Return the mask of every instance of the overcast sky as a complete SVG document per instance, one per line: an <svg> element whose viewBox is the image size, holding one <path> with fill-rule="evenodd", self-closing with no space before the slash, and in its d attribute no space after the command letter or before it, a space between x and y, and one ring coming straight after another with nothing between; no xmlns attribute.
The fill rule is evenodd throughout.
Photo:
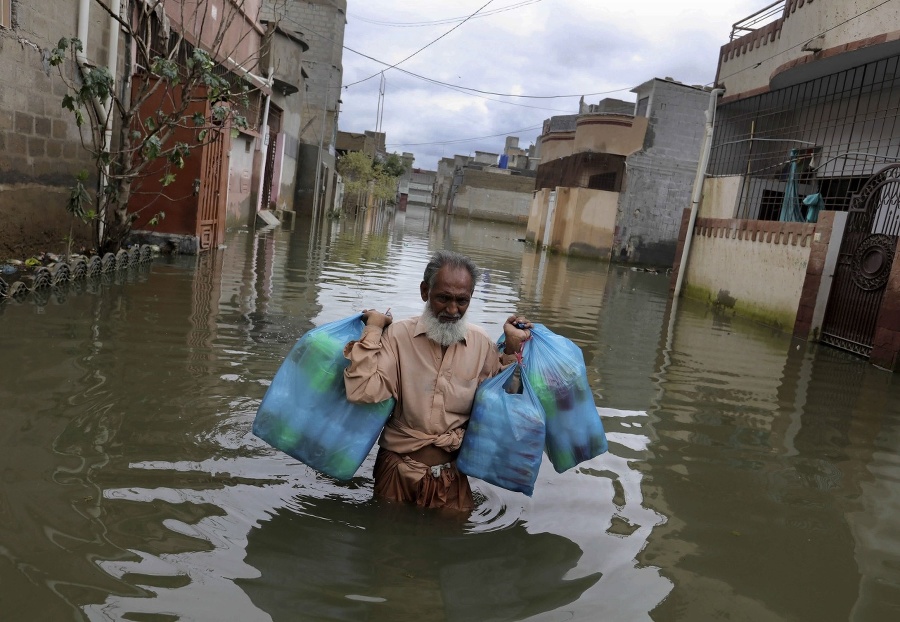
<svg viewBox="0 0 900 622"><path fill-rule="evenodd" d="M688 84L709 84L714 80L719 47L728 41L731 25L770 4L764 0L629 0L616 2L594 0L349 0L343 59L344 83L340 130L355 132L376 129L380 75L354 85L385 69L386 80L382 129L387 135L388 152L414 152L416 168L435 169L439 158L456 154L473 155L476 150L502 153L505 135L518 135L523 149L535 141L544 118L576 112L580 93L588 104L606 97L635 101L631 88L655 77L670 77ZM513 98L454 90L422 79L493 93L538 96L575 95L564 98L545 99ZM449 33L393 70L352 50L392 65L456 27ZM480 13L460 25L461 20L481 9Z"/></svg>

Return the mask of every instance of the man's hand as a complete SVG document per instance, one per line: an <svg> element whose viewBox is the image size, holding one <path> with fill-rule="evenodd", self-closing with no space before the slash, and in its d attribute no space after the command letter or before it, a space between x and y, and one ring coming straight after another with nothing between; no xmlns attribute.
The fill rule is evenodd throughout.
<svg viewBox="0 0 900 622"><path fill-rule="evenodd" d="M383 329L392 323L392 315L390 314L390 310L383 314L374 309L363 310L362 317L367 326L375 326Z"/></svg>
<svg viewBox="0 0 900 622"><path fill-rule="evenodd" d="M533 325L528 319L523 316L512 315L506 321L503 327L505 336L504 354L514 354L520 350L522 343L530 338Z"/></svg>

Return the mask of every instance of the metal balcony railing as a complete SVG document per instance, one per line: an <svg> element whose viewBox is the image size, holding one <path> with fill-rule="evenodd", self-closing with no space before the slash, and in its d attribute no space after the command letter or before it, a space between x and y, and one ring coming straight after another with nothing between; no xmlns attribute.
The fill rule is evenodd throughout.
<svg viewBox="0 0 900 622"><path fill-rule="evenodd" d="M779 0L767 6L753 14L733 24L730 36L730 40L732 41L748 33L756 30L778 19L783 16L785 5L787 0Z"/></svg>

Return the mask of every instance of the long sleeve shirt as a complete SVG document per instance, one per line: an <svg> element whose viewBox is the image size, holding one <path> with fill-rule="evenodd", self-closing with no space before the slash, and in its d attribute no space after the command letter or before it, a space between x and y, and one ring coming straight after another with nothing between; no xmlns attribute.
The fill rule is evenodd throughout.
<svg viewBox="0 0 900 622"><path fill-rule="evenodd" d="M515 355L502 355L497 346L480 327L469 325L465 339L447 347L445 353L439 344L428 338L425 326L419 317L395 322L385 329L367 326L359 340L348 343L343 353L350 363L345 372L344 380L348 399L355 403L376 403L392 397L396 399L395 410L384 429L379 444L386 449L403 454L415 451L427 445L434 445L452 452L460 446L466 424L470 416L476 390L480 382L497 374L501 368L515 360Z"/></svg>

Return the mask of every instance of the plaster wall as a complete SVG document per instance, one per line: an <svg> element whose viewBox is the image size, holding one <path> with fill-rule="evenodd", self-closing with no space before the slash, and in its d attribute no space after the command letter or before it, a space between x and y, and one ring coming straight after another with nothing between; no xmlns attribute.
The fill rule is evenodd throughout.
<svg viewBox="0 0 900 622"><path fill-rule="evenodd" d="M810 256L810 239L814 231L814 224L782 223L736 220L698 220L693 237L687 270L684 277L685 295L715 304L727 310L785 329L793 327L799 305Z"/></svg>
<svg viewBox="0 0 900 622"><path fill-rule="evenodd" d="M575 138L575 131L571 132L554 132L540 137L540 145L541 163L545 163L574 154Z"/></svg>
<svg viewBox="0 0 900 622"><path fill-rule="evenodd" d="M733 218L736 213L736 208L741 190L743 178L738 176L707 178L704 183L701 201L698 212L698 217L715 218Z"/></svg>
<svg viewBox="0 0 900 622"><path fill-rule="evenodd" d="M226 228L248 225L251 221L250 217L251 211L255 214L255 204L258 188L258 174L254 168L260 157L255 149L255 144L258 140L249 135L241 135L232 141L232 147L229 154L229 177L226 212Z"/></svg>
<svg viewBox="0 0 900 622"><path fill-rule="evenodd" d="M573 149L573 153L588 152L593 152L627 156L639 150L643 147L648 124L648 119L644 117L633 117L629 115L605 114L589 114L578 117Z"/></svg>
<svg viewBox="0 0 900 622"><path fill-rule="evenodd" d="M613 241L619 193L581 188L557 188L557 204L553 220L550 245L552 249L571 255L587 256L602 259L609 259Z"/></svg>
<svg viewBox="0 0 900 622"><path fill-rule="evenodd" d="M461 186L453 200L453 211L456 215L502 222L526 223L528 219L532 195L529 193L491 188Z"/></svg>

